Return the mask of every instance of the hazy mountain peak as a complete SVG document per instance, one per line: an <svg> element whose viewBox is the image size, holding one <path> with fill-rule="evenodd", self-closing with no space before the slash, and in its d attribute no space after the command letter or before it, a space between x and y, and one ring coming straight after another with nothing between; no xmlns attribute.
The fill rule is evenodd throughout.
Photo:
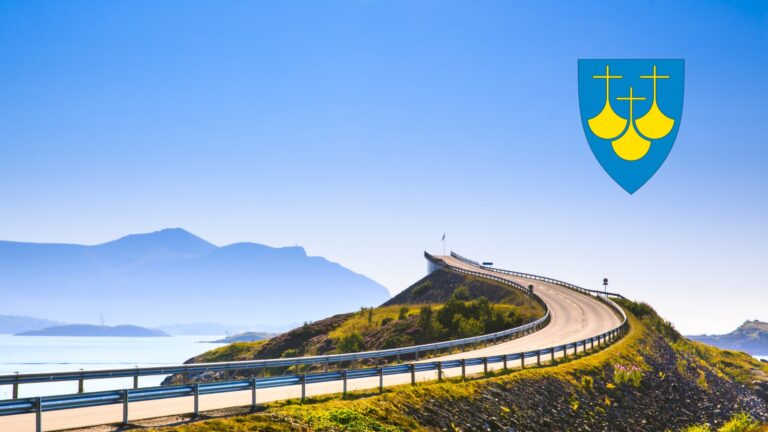
<svg viewBox="0 0 768 432"><path fill-rule="evenodd" d="M142 254L154 251L161 251L187 255L198 255L208 253L218 247L197 236L181 228L167 228L161 230L149 233L133 234L125 236L116 240L105 243L95 246L95 248L106 250L111 250L129 255Z"/></svg>
<svg viewBox="0 0 768 432"><path fill-rule="evenodd" d="M372 280L321 257L309 257L302 247L272 247L256 243L239 243L218 247L180 228L172 228L149 233L129 235L113 241L93 246L16 243L0 245L0 313L35 314L62 321L75 322L103 314L111 321L122 321L145 325L156 325L166 322L190 323L202 320L251 324L262 323L283 324L316 319L331 314L377 305L389 298L387 290Z"/></svg>

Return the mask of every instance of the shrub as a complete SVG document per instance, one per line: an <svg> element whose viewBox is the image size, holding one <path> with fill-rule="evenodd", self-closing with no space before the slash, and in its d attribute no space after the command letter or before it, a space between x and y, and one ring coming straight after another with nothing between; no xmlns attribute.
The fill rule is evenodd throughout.
<svg viewBox="0 0 768 432"><path fill-rule="evenodd" d="M451 297L457 300L468 300L470 297L470 292L467 286L462 285L455 289Z"/></svg>
<svg viewBox="0 0 768 432"><path fill-rule="evenodd" d="M753 417L746 413L739 413L734 416L725 424L719 429L719 432L747 432L758 431L760 426L758 422Z"/></svg>
<svg viewBox="0 0 768 432"><path fill-rule="evenodd" d="M431 281L427 281L418 285L413 289L412 293L414 297L419 297L423 295L432 288L432 284Z"/></svg>
<svg viewBox="0 0 768 432"><path fill-rule="evenodd" d="M337 351L340 353L344 353L359 352L364 350L364 340L362 336L357 332L353 332L340 338L337 343Z"/></svg>
<svg viewBox="0 0 768 432"><path fill-rule="evenodd" d="M387 317L381 320L381 326L385 326L395 320L391 317Z"/></svg>
<svg viewBox="0 0 768 432"><path fill-rule="evenodd" d="M457 335L462 338L477 336L484 334L484 325L479 321L473 318L465 318L460 315L454 315L454 322L451 326L455 325L457 329Z"/></svg>
<svg viewBox="0 0 768 432"><path fill-rule="evenodd" d="M405 306L404 306L400 308L398 318L400 320L407 318L407 315L409 311L409 308Z"/></svg>
<svg viewBox="0 0 768 432"><path fill-rule="evenodd" d="M395 335L397 336L392 336L384 340L382 346L383 349L397 348L410 346L415 344L414 340L410 336L404 335Z"/></svg>

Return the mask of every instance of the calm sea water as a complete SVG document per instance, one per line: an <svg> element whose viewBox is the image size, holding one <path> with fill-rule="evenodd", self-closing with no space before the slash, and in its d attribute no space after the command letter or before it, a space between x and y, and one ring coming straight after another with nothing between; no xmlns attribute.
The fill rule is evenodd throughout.
<svg viewBox="0 0 768 432"><path fill-rule="evenodd" d="M155 366L179 364L194 356L225 344L207 343L205 342L219 339L223 336L185 336L134 338L130 337L57 337L0 335L0 375L11 374L17 372L24 373L125 368L137 366ZM20 386L19 397L25 397L72 393L77 391L77 382L54 383L28 384ZM89 380L85 381L85 391L94 391L132 387L132 378L127 379ZM141 387L159 385L165 376L139 378ZM12 397L11 386L0 386L0 400Z"/></svg>

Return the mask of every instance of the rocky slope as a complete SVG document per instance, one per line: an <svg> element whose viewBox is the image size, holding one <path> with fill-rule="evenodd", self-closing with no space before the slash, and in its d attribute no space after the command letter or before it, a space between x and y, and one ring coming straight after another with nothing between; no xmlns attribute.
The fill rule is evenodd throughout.
<svg viewBox="0 0 768 432"><path fill-rule="evenodd" d="M464 382L456 380L390 389L382 395L360 393L345 401L330 396L300 406L289 402L271 405L261 413L213 420L167 429L182 432L259 430L278 431L298 430L315 431L642 431L675 431L694 425L720 426L740 412L764 422L768 419L768 366L743 353L722 350L685 339L647 305L623 301L623 305L630 313L631 332L620 341L601 352L556 365L482 377Z"/></svg>
<svg viewBox="0 0 768 432"><path fill-rule="evenodd" d="M386 349L458 338L457 334L447 334L448 328L441 334L429 331L421 314L423 307L430 307L436 316L440 314L439 310L454 293L460 293L468 302L479 297L492 299L491 310L506 314L513 313L514 319L507 322L506 328L524 324L543 316L544 309L518 290L502 284L444 270L439 270L420 280L380 307L372 309L365 308L355 313L337 315L302 326L264 341L235 343L207 352L188 360L187 363L195 363L317 355L366 350ZM163 384L178 383L184 381L202 381L222 379L222 373L211 372L199 375L169 377ZM250 376L250 371L241 371L228 376ZM482 334L500 330L501 328L482 329ZM285 370L275 370L268 373L281 373Z"/></svg>

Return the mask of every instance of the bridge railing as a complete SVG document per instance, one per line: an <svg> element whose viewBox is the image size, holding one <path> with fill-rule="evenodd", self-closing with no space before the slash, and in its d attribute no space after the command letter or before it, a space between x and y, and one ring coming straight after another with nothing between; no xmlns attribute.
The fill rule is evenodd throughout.
<svg viewBox="0 0 768 432"><path fill-rule="evenodd" d="M462 256L452 251L449 254L454 258L467 264L489 271L535 280L542 281L587 294L604 295L625 299L625 297L619 293L588 289L566 282L544 276L496 268L497 267L484 266L478 262Z"/></svg>
<svg viewBox="0 0 768 432"><path fill-rule="evenodd" d="M529 292L527 288L513 281L496 276L446 265L451 270L465 274L487 278L520 290L529 295L545 309L545 315L532 322L513 328L493 333L478 336L407 347L342 354L242 361L187 364L171 366L142 367L65 372L0 375L0 385L12 385L12 399L19 398L19 387L23 384L78 381L78 393L83 393L86 380L101 379L133 378L133 389L139 389L139 378L149 376L162 376L180 374L187 376L198 373L252 370L256 373L260 370L270 368L281 368L293 366L326 365L373 359L396 358L412 354L417 361L422 354L433 352L470 347L483 343L513 339L532 333L546 326L550 319L548 307L539 296ZM425 259L443 262L437 258L425 253Z"/></svg>
<svg viewBox="0 0 768 432"><path fill-rule="evenodd" d="M257 404L257 390L267 388L299 386L302 402L305 397L307 384L329 382L342 382L342 395L347 394L347 381L357 379L379 377L379 391L383 391L385 376L409 374L411 385L416 383L416 373L432 371L437 371L437 380L442 379L445 370L461 368L463 378L467 366L484 365L484 372L488 372L488 365L501 363L506 370L509 361L520 361L520 366L525 367L528 358L537 365L542 365L542 359L554 362L558 353L567 358L569 352L576 356L581 346L581 352L585 353L589 349L602 348L620 338L628 329L628 322L625 318L620 325L606 332L577 341L536 350L482 357L443 361L431 361L307 374L298 374L261 378L255 378L216 382L117 390L68 395L16 399L0 401L0 416L34 413L37 431L42 430L42 412L108 405L122 404L122 422L127 425L129 417L129 404L133 402L184 397L193 397L193 403L191 411L195 416L199 413L199 399L201 395L243 391L251 391L251 405L255 408ZM620 307L611 300L605 300L623 314Z"/></svg>
<svg viewBox="0 0 768 432"><path fill-rule="evenodd" d="M251 391L251 405L255 408L257 404L257 390L278 387L300 386L301 401L305 398L307 384L338 381L343 383L342 394L346 396L348 380L379 377L379 390L383 392L384 376L410 374L411 384L416 384L415 374L419 372L437 371L437 380L442 379L443 370L461 368L463 378L467 366L483 365L486 373L490 364L502 363L505 370L509 361L519 361L524 368L527 359L534 359L539 366L548 354L551 362L555 361L557 353L562 353L561 357L567 357L569 352L577 355L580 347L583 354L588 349L601 348L621 338L629 329L629 322L623 309L610 298L595 295L596 298L613 308L622 319L619 325L603 333L580 340L535 350L491 356L442 361L430 361L307 374L296 374L270 377L168 386L150 387L54 396L4 400L0 401L0 416L34 413L37 432L42 430L42 412L87 407L122 404L122 422L128 424L130 402L186 397L193 397L193 414L199 414L199 399L201 395L241 391ZM426 257L440 263L453 270L494 279L493 275L462 269L449 265L440 259L425 253ZM588 295L595 294L595 290L585 290L567 283ZM541 278L550 283L560 282L550 278ZM549 318L549 309L541 320ZM235 364L254 362L230 362ZM288 361L298 359L284 359Z"/></svg>

